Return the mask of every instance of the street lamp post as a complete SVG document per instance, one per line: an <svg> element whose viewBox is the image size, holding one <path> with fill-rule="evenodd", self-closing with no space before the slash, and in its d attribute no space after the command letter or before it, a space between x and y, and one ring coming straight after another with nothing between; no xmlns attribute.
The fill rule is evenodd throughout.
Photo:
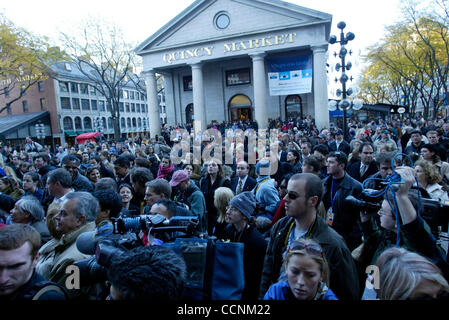
<svg viewBox="0 0 449 320"><path fill-rule="evenodd" d="M347 110L351 108L351 107L355 110L360 110L363 106L363 102L356 98L353 102L346 98L352 95L353 91L351 88L346 89L346 84L349 79L348 75L346 74L346 70L350 70L352 67L352 63L345 60L348 52L345 46L351 41L355 38L355 33L349 32L345 35L343 30L346 26L345 22L342 21L338 23L337 27L341 30L340 35L340 40L338 41L335 35L330 36L329 41L330 44L340 43L341 48L338 55L341 60L341 64L339 63L336 64L336 68L337 72L341 69L342 73L339 80L342 85L342 90L338 89L336 93L338 96L342 96L342 100L338 101L332 100L329 103L329 110L334 111L338 108L343 111L343 126L344 138L347 142ZM337 56L336 52L334 56ZM338 80L336 78L336 83Z"/></svg>

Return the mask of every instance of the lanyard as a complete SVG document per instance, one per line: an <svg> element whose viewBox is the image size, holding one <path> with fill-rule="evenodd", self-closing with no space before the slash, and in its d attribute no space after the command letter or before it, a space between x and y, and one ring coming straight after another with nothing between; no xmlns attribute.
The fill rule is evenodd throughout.
<svg viewBox="0 0 449 320"><path fill-rule="evenodd" d="M338 190L337 189L334 196L332 196L333 192L334 184L334 180L332 177L331 192L330 196L331 198L331 208L333 208L333 205L335 201L337 193Z"/></svg>

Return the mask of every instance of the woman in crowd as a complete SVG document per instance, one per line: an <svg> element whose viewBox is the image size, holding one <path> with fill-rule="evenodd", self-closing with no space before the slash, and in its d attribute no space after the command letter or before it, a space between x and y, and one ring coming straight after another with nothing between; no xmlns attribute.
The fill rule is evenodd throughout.
<svg viewBox="0 0 449 320"><path fill-rule="evenodd" d="M300 156L298 151L294 149L293 150L289 150L287 154L287 162L292 168L290 172L296 173L300 173L301 171L301 167L302 165L300 161Z"/></svg>
<svg viewBox="0 0 449 320"><path fill-rule="evenodd" d="M256 207L256 200L254 194L250 190L237 195L230 200L229 205L226 209L226 217L225 221L230 224L224 230L224 237L232 242L240 242L244 244L244 269L245 287L242 295L242 299L248 299L253 300L257 299L258 295L263 265L267 243L253 223L254 221L252 215Z"/></svg>
<svg viewBox="0 0 449 320"><path fill-rule="evenodd" d="M124 183L119 186L118 191L120 196L122 200L122 210L120 214L120 216L124 217L128 217L137 216L140 214L140 208L130 202L133 198L133 190L131 186L128 184Z"/></svg>
<svg viewBox="0 0 449 320"><path fill-rule="evenodd" d="M89 180L90 181L94 184L96 184L101 177L99 169L96 167L92 167L94 166L90 167L89 167L86 172L86 176Z"/></svg>
<svg viewBox="0 0 449 320"><path fill-rule="evenodd" d="M409 251L403 248L394 247L386 250L381 254L377 260L376 264L379 269L379 290L377 290L378 298L382 300L433 300L445 298L446 301L449 293L449 286L441 271L436 265L426 258L414 252Z"/></svg>
<svg viewBox="0 0 449 320"><path fill-rule="evenodd" d="M226 218L226 209L229 204L230 200L234 197L234 193L230 188L224 187L220 187L215 190L214 197L214 205L217 211L218 216L217 218L217 222L213 231L213 235L217 237L217 239L223 239L224 235L224 230L227 225Z"/></svg>
<svg viewBox="0 0 449 320"><path fill-rule="evenodd" d="M424 188L428 192L432 199L438 200L439 202L443 204L447 201L449 201L448 193L444 190L443 191L443 186L440 184L442 180L441 176L438 171L438 168L431 164L427 161L423 160L420 160L415 163L415 173L420 187Z"/></svg>
<svg viewBox="0 0 449 320"><path fill-rule="evenodd" d="M41 182L39 174L35 172L27 172L23 177L22 183L23 189L25 192L25 196L30 195L34 196L35 197L42 203L44 192L40 187L41 186Z"/></svg>
<svg viewBox="0 0 449 320"><path fill-rule="evenodd" d="M174 166L172 162L171 161L170 156L163 156L162 159L161 163L158 170L157 178L162 178L168 181L170 181L173 173L174 171Z"/></svg>
<svg viewBox="0 0 449 320"><path fill-rule="evenodd" d="M15 179L11 176L6 176L0 179L0 192L7 195L11 197L15 200L17 200L26 193L25 192L25 191L19 187L17 180Z"/></svg>
<svg viewBox="0 0 449 320"><path fill-rule="evenodd" d="M212 234L214 228L217 220L217 211L214 205L214 198L215 190L220 187L226 187L231 188L230 181L225 179L223 175L223 171L222 166L220 161L216 159L211 159L207 164L207 170L204 177L200 181L200 188L205 198L208 215L208 234Z"/></svg>
<svg viewBox="0 0 449 320"><path fill-rule="evenodd" d="M438 170L441 177L447 181L446 183L449 183L449 163L441 161L440 157L438 155L438 151L434 145L430 144L424 144L421 148L420 154L422 158L423 159L428 162L432 165L436 166Z"/></svg>
<svg viewBox="0 0 449 320"><path fill-rule="evenodd" d="M302 239L292 242L287 251L283 262L288 281L280 281L270 286L263 300L289 300L293 301L302 300L338 300L332 290L328 288L329 280L329 267L325 257L324 252L320 245L311 239Z"/></svg>

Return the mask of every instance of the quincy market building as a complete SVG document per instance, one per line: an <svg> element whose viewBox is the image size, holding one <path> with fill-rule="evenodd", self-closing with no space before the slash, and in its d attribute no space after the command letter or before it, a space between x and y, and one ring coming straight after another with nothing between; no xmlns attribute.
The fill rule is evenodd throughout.
<svg viewBox="0 0 449 320"><path fill-rule="evenodd" d="M329 126L326 66L326 55L332 19L331 15L278 0L197 0L137 47L136 51L143 59L143 73L146 79L151 135L160 134L159 105L157 96L156 73L164 76L167 120L167 125L194 123L195 132L203 130L214 120L220 121L256 120L260 128L267 128L268 119L313 115L318 127Z"/></svg>

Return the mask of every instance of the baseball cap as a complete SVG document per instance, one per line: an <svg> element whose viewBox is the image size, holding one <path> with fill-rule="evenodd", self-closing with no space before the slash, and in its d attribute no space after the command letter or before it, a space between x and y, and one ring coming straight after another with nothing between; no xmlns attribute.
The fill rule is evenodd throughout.
<svg viewBox="0 0 449 320"><path fill-rule="evenodd" d="M171 180L169 183L171 187L175 187L181 182L189 179L189 175L188 175L187 171L183 170L178 170L174 172Z"/></svg>

